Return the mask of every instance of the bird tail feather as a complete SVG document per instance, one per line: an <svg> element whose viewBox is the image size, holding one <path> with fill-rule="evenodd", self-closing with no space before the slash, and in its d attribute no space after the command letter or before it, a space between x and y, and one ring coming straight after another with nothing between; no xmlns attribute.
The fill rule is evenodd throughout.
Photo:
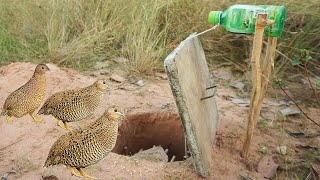
<svg viewBox="0 0 320 180"><path fill-rule="evenodd" d="M4 116L7 115L7 110L5 109L3 109L0 114L0 116Z"/></svg>
<svg viewBox="0 0 320 180"><path fill-rule="evenodd" d="M46 159L45 165L44 163L43 167L47 167L52 166L52 165L51 161L47 160Z"/></svg>

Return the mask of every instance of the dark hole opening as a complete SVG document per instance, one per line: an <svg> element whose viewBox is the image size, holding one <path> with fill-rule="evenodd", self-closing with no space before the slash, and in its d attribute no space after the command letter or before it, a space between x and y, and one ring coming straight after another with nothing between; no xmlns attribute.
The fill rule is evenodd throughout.
<svg viewBox="0 0 320 180"><path fill-rule="evenodd" d="M149 113L129 115L123 121L119 129L119 134L116 145L112 152L119 154L131 156L138 152L142 149L144 150L152 148L154 145L157 146L161 145L164 150L168 148L168 153L167 153L169 161L175 156L175 161L180 161L184 160L185 152L185 142L183 130L180 118L177 114L172 113L168 112L158 112L154 113Z"/></svg>

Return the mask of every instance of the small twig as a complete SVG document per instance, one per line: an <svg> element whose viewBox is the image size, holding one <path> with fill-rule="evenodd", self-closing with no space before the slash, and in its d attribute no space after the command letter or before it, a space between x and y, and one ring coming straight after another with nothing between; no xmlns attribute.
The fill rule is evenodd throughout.
<svg viewBox="0 0 320 180"><path fill-rule="evenodd" d="M293 99L293 98L288 95L286 91L285 91L281 85L281 83L276 83L278 84L280 88L285 94L296 106L303 114L304 116L315 124L319 127L320 127L320 125L309 117L301 108Z"/></svg>
<svg viewBox="0 0 320 180"><path fill-rule="evenodd" d="M312 177L312 172L310 172L306 178L305 179L305 180L310 179L311 175Z"/></svg>
<svg viewBox="0 0 320 180"><path fill-rule="evenodd" d="M304 66L305 72L309 82L311 88L312 88L314 96L316 97L319 107L320 105L320 101L313 86L311 81L310 78L307 67L307 61L305 61Z"/></svg>
<svg viewBox="0 0 320 180"><path fill-rule="evenodd" d="M170 161L170 162L174 162L174 161L176 157L177 156L173 156L171 160Z"/></svg>
<svg viewBox="0 0 320 180"><path fill-rule="evenodd" d="M166 155L168 153L168 149L165 149L164 153L165 151Z"/></svg>

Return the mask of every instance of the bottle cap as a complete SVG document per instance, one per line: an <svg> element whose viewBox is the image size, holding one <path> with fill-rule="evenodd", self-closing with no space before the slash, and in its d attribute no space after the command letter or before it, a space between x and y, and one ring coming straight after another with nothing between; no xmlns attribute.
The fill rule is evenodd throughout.
<svg viewBox="0 0 320 180"><path fill-rule="evenodd" d="M222 11L211 11L208 16L208 20L209 24L216 25L220 24L220 17L222 13Z"/></svg>

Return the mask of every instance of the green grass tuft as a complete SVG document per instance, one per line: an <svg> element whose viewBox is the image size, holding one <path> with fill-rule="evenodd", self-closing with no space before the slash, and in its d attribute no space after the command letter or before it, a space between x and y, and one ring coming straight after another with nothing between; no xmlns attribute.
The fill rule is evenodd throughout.
<svg viewBox="0 0 320 180"><path fill-rule="evenodd" d="M249 0L229 1L179 0L157 0L153 1L137 0L133 1L125 0L114 1L110 0L77 1L73 0L42 0L36 1L0 0L0 66L15 61L49 62L82 70L90 70L97 61L106 60L121 56L126 57L129 61L125 67L131 72L148 74L163 68L163 60L178 44L193 32L200 32L211 27L207 21L207 15L212 10L224 10L234 4L262 4L285 5L287 9L287 17L285 30L279 41L278 49L284 55L277 55L275 72L279 75L283 75L286 70L298 71L300 67L293 67L290 62L298 57L301 49L307 49L314 59L319 59L320 53L320 26L320 13L319 8L315 8L320 4L319 0L299 1L286 1L282 0L256 1ZM241 69L249 69L248 60L250 56L252 36L240 35L227 33L222 27L215 31L207 33L200 37L209 62L214 64L227 61L232 63ZM319 61L314 61L310 63L310 72L315 72L320 68Z"/></svg>

